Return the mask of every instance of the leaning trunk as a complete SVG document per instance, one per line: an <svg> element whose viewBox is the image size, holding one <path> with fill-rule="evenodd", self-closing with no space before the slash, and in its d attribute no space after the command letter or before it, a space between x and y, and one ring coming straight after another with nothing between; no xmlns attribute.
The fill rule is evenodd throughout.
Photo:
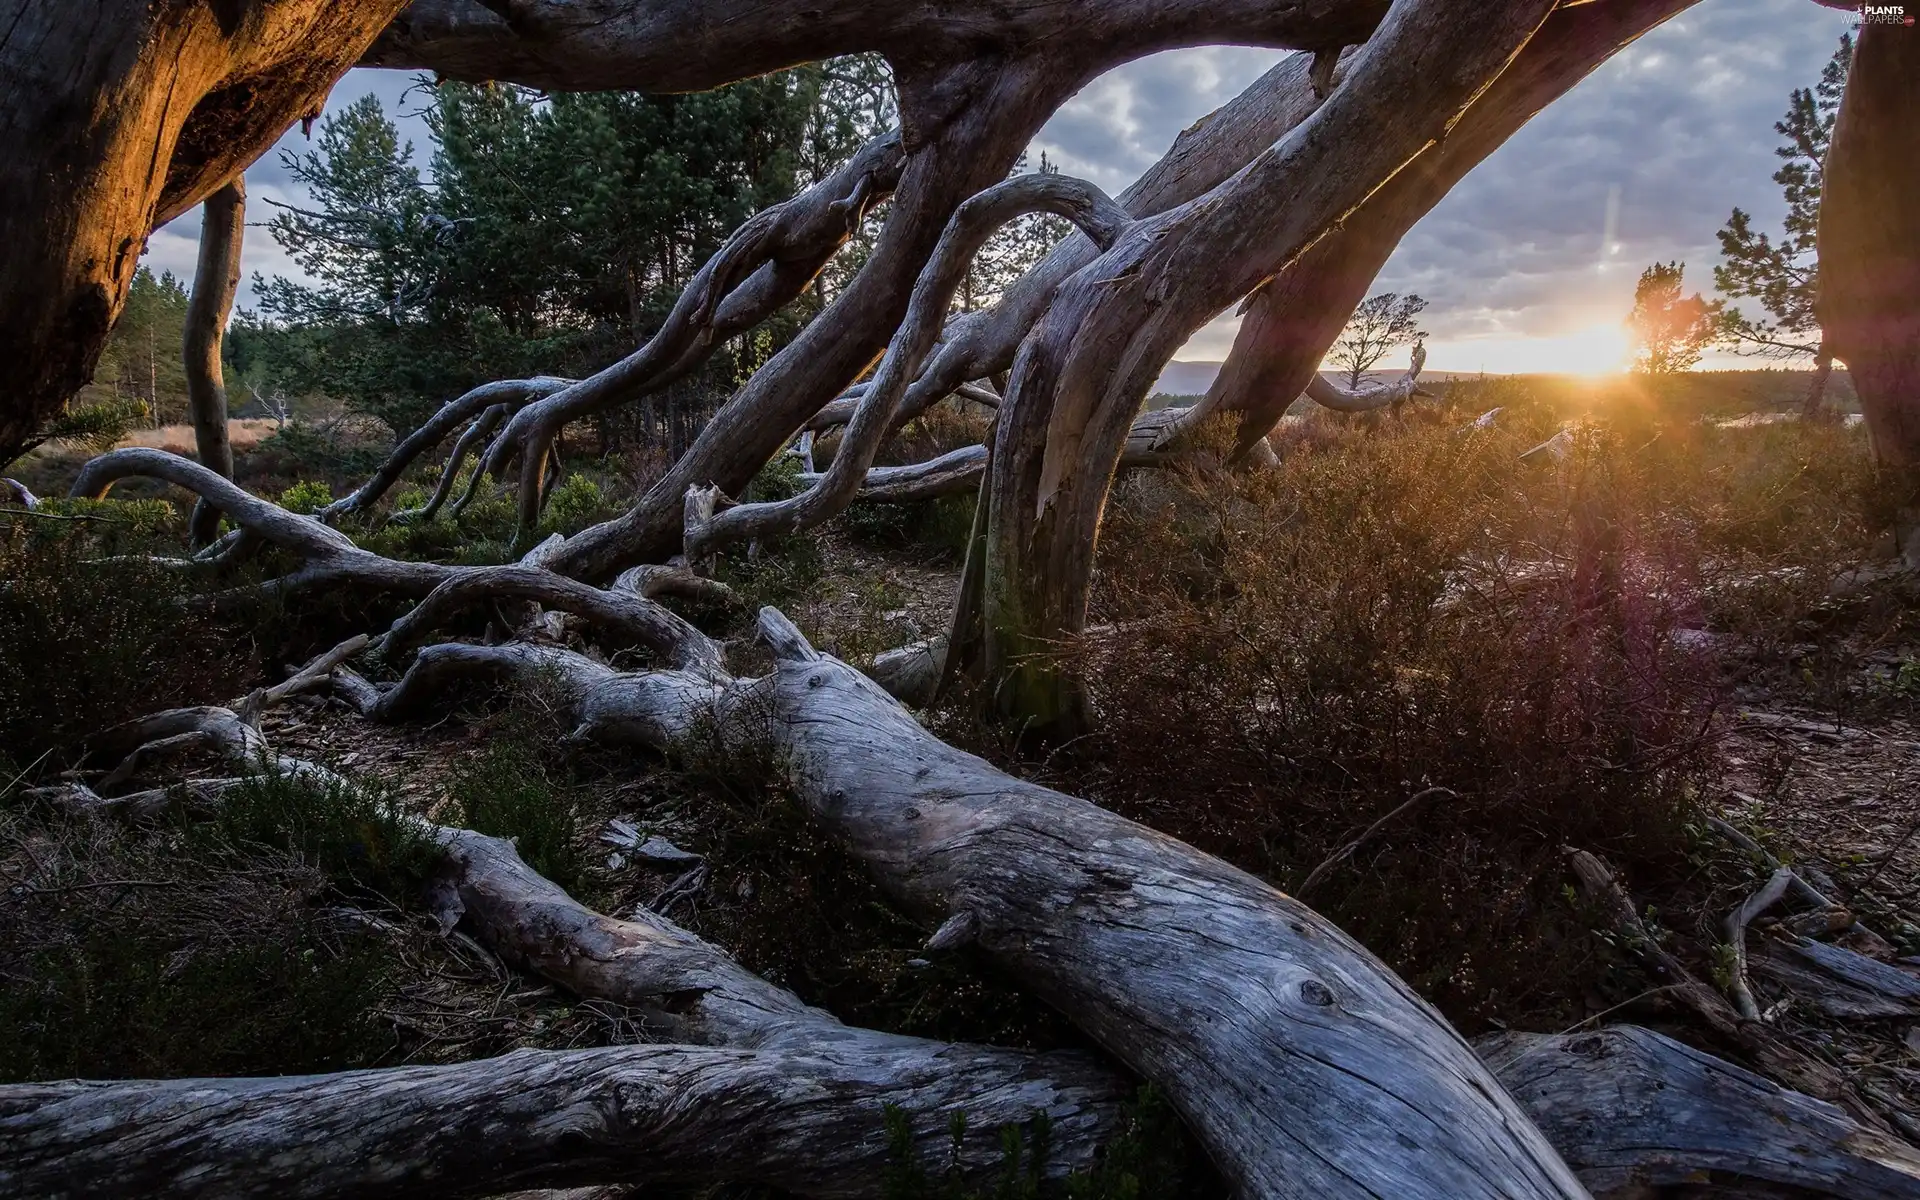
<svg viewBox="0 0 1920 1200"><path fill-rule="evenodd" d="M1470 171L1543 109L1633 40L1697 0L1628 0L1559 9L1487 92L1473 102L1447 138L1426 150L1370 197L1349 219L1250 296L1233 349L1195 416L1230 413L1237 424L1237 451L1243 456L1269 433L1294 399L1312 383L1321 360L1401 239Z"/></svg>
<svg viewBox="0 0 1920 1200"><path fill-rule="evenodd" d="M190 413L200 462L221 475L231 479L234 466L228 427L228 405L222 366L223 333L237 292L244 230L245 194L243 178L236 177L205 201L196 273L184 329L184 367ZM194 508L191 537L196 544L208 542L218 523L218 513L202 503Z"/></svg>
<svg viewBox="0 0 1920 1200"><path fill-rule="evenodd" d="M1819 316L1827 348L1846 364L1866 420L1900 554L1909 566L1920 566L1920 120L1920 37L1898 25L1869 25L1861 31L1826 163L1819 227Z"/></svg>
<svg viewBox="0 0 1920 1200"><path fill-rule="evenodd" d="M866 865L880 886L938 930L927 946L935 954L972 947L1077 1023L1104 1048L1165 1090L1239 1195L1252 1200L1386 1196L1434 1198L1585 1196L1576 1179L1462 1038L1384 965L1316 913L1245 872L1080 799L1010 777L980 759L939 742L864 674L813 650L783 616L767 608L760 621L777 666L761 680L730 680L691 672L618 673L569 651L528 646L437 645L421 652L401 683L372 706L385 719L416 711L462 677L546 678L565 695L580 738L671 746L696 737L726 753L771 752L789 767L797 801L821 829Z"/></svg>
<svg viewBox="0 0 1920 1200"><path fill-rule="evenodd" d="M14 457L36 430L88 381L109 330L120 311L149 232L207 196L263 152L297 118L316 111L331 87L401 7L405 0L282 0L278 3L151 3L147 0L18 0L0 7L0 143L9 150L0 170L0 462Z"/></svg>
<svg viewBox="0 0 1920 1200"><path fill-rule="evenodd" d="M1022 347L996 424L985 586L985 668L1002 715L1040 735L1071 735L1084 720L1083 698L1057 664L1059 644L1084 626L1097 535L1109 485L1136 413L1164 363L1207 320L1290 263L1453 127L1457 118L1527 44L1553 5L1542 0L1468 11L1440 2L1397 3L1326 103L1240 172L1196 201L1137 223L1108 252L1064 284L1043 321Z"/></svg>

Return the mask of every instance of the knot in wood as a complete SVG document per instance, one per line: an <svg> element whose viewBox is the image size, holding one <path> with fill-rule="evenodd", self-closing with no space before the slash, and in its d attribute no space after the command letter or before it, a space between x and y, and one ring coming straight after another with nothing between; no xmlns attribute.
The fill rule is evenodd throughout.
<svg viewBox="0 0 1920 1200"><path fill-rule="evenodd" d="M1334 1002L1333 993L1325 984L1315 979L1309 979L1300 983L1298 990L1302 999L1309 1004L1321 1007L1331 1006Z"/></svg>
<svg viewBox="0 0 1920 1200"><path fill-rule="evenodd" d="M1598 1035L1589 1035L1569 1041L1566 1045L1566 1049L1569 1053L1583 1057L1593 1058L1604 1057L1607 1052L1606 1038Z"/></svg>
<svg viewBox="0 0 1920 1200"><path fill-rule="evenodd" d="M811 688L816 688L821 686L825 683L827 678L824 673L818 673L810 676L807 681L807 685Z"/></svg>

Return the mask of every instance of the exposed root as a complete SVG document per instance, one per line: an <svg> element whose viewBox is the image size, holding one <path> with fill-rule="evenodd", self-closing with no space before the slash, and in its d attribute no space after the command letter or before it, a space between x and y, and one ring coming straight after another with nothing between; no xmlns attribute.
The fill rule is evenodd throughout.
<svg viewBox="0 0 1920 1200"><path fill-rule="evenodd" d="M599 589L532 565L507 565L469 569L446 579L390 628L382 641L381 652L392 658L409 649L459 610L485 599L508 597L535 601L548 608L576 614L600 629L648 647L673 666L685 670L721 671L724 666L723 652L714 641L669 610L629 589Z"/></svg>
<svg viewBox="0 0 1920 1200"><path fill-rule="evenodd" d="M1733 961L1729 970L1728 990L1737 1012L1747 1021L1760 1020L1760 1013L1748 984L1746 938L1747 928L1752 921L1779 901L1785 894L1795 876L1792 871L1783 867L1776 869L1762 888L1746 899L1726 918L1725 927Z"/></svg>
<svg viewBox="0 0 1920 1200"><path fill-rule="evenodd" d="M1695 976L1646 928L1633 902L1601 860L1585 851L1572 851L1568 860L1585 896L1609 915L1624 940L1626 948L1640 958L1676 1000L1695 1013L1714 1034L1740 1049L1771 1074L1799 1090L1842 1106L1854 1119L1880 1132L1888 1132L1885 1122L1866 1104L1838 1071L1791 1046L1762 1023L1744 1018L1721 994Z"/></svg>

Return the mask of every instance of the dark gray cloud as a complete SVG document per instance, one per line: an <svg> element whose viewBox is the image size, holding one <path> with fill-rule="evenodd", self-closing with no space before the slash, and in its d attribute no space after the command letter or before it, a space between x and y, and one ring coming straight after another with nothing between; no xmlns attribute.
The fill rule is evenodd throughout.
<svg viewBox="0 0 1920 1200"><path fill-rule="evenodd" d="M1717 251L1714 234L1736 203L1768 227L1781 215L1772 124L1784 110L1789 89L1812 84L1851 17L1802 0L1705 0L1617 56L1528 125L1472 173L1409 234L1378 279L1379 290L1416 291L1427 297L1437 368L1449 352L1464 356L1515 339L1560 335L1623 315L1640 268L1655 260L1684 259L1692 285L1706 290ZM1055 115L1034 143L1062 168L1114 191L1124 187L1165 151L1180 130L1226 101L1277 60L1270 50L1218 47L1164 53L1126 65L1094 81ZM402 99L411 79L390 72L350 72L328 103L331 110L373 91L390 112L417 112L420 104ZM191 270L198 215L190 215L153 236L150 261L181 273ZM278 149L306 150L297 129L247 174L255 196L296 200L298 189L279 162ZM264 230L249 230L245 268L272 274L292 271ZM1204 329L1182 357L1220 357L1231 340L1229 317ZM416 116L401 121L404 133L423 149L425 129ZM1610 194L1618 197L1612 245L1605 244Z"/></svg>

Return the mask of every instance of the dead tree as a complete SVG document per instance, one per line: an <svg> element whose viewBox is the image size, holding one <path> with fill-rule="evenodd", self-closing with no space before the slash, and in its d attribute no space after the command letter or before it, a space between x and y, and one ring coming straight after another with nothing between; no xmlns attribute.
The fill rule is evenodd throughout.
<svg viewBox="0 0 1920 1200"><path fill-rule="evenodd" d="M337 682L371 717L404 719L462 677L536 674L559 688L585 735L617 743L773 739L796 754L796 778L811 818L872 865L883 884L935 923L929 953L971 949L1014 967L1109 1047L1168 1081L1244 1195L1583 1195L1519 1112L1539 1121L1599 1195L1700 1179L1707 1171L1861 1198L1913 1195L1920 1157L1835 1110L1645 1031L1624 1029L1561 1037L1509 1035L1473 1054L1386 971L1299 904L1206 856L1070 797L1019 782L935 741L859 673L813 651L785 619L767 609L760 625L779 662L762 680L734 680L715 670L626 674L557 647L440 645L420 654L400 684L384 692L349 672ZM1048 1114L1055 1171L1085 1164L1113 1124L1122 1081L1084 1057L943 1044L850 1028L743 970L715 948L642 908L623 920L591 912L527 867L507 841L413 819L443 853L433 910L445 928L463 924L504 959L576 993L628 1005L677 1044L518 1054L481 1062L286 1079L26 1084L0 1088L0 1185L23 1194L387 1196L597 1183L770 1181L811 1196L875 1196L890 1158L878 1106L899 1105L930 1151L949 1115L1005 1125ZM143 775L194 739L230 769L306 775L316 787L342 783L326 767L277 756L240 711L208 707L155 714L89 740L121 780ZM176 805L216 805L239 778L109 797L69 783L42 794L86 817L152 821ZM245 713L318 683L367 642L356 637L244 705ZM993 1166L991 1142L962 1157L969 1172Z"/></svg>
<svg viewBox="0 0 1920 1200"><path fill-rule="evenodd" d="M717 337L758 322L806 285L872 202L890 204L875 252L846 289L723 407L662 480L624 515L493 569L395 562L360 549L342 532L248 495L213 471L156 451L118 451L88 465L75 490L93 496L128 474L160 477L195 492L246 532L300 560L292 575L212 602L326 586L390 591L422 601L380 639L379 652L400 658L460 606L507 596L567 612L650 650L659 670L621 672L592 657L529 642L427 645L393 690L361 694L372 717L400 720L457 678L559 679L585 738L666 748L702 729L736 751L771 743L790 764L805 812L930 929L935 952L968 946L1076 1021L1107 1053L1162 1086L1238 1193L1247 1196L1580 1196L1582 1183L1456 1032L1367 952L1297 901L1201 852L1073 797L1012 778L936 740L870 679L814 650L777 612L761 618L777 666L760 680L732 677L719 647L644 594L647 566L774 528L805 528L879 487L867 469L874 447L905 415L990 376L996 428L987 447L888 482L915 487L977 471L983 496L955 620L1015 720L1061 729L1077 717L1076 691L1047 653L1080 628L1111 477L1137 441L1136 410L1167 357L1202 323L1259 289L1281 318L1329 321L1329 342L1395 239L1465 171L1573 81L1686 0L1621 0L1557 9L1555 0L1223 3L828 0L805 7L748 0L619 4L608 0L415 0L368 60L552 87L699 88L833 53L880 51L900 80L902 124L826 182L750 221L694 279L659 338L589 380L507 380L459 398L331 517L374 502L413 457L447 436L495 470L520 466L522 533L530 532L560 422L658 389L701 360ZM1115 202L1072 180L1003 184L1015 156L1061 100L1106 67L1155 50L1214 40L1306 48L1224 114L1186 135L1160 167ZM946 290L983 227L1035 202L1071 214L1084 229L988 313L941 326ZM829 406L844 398L846 455L792 505L756 511L727 500ZM1250 448L1307 380L1225 407ZM1295 371L1316 333L1291 346L1237 350L1232 379ZM339 1092L261 1085L261 1096L337 1111ZM525 1164L565 1145L496 1146ZM87 1104L85 1089L28 1098L35 1105ZM1143 456L1168 452L1178 421L1157 428ZM610 1094L657 1096L631 1075ZM34 232L20 256L58 257ZM100 1092L108 1121L138 1115ZM475 1104L514 1103L482 1086Z"/></svg>
<svg viewBox="0 0 1920 1200"><path fill-rule="evenodd" d="M1868 25L1861 30L1827 159L1818 230L1820 319L1824 347L1845 363L1859 397L1893 517L1898 552L1909 567L1920 567L1920 221L1920 128L1913 115L1920 110L1920 39L1900 25Z"/></svg>
<svg viewBox="0 0 1920 1200"><path fill-rule="evenodd" d="M222 364L222 340L240 280L245 211L244 181L238 175L205 201L195 277L185 322L183 354L189 406L200 463L231 479L234 465L228 429L228 403ZM190 540L197 545L209 541L218 520L216 510L197 505L190 527Z"/></svg>

